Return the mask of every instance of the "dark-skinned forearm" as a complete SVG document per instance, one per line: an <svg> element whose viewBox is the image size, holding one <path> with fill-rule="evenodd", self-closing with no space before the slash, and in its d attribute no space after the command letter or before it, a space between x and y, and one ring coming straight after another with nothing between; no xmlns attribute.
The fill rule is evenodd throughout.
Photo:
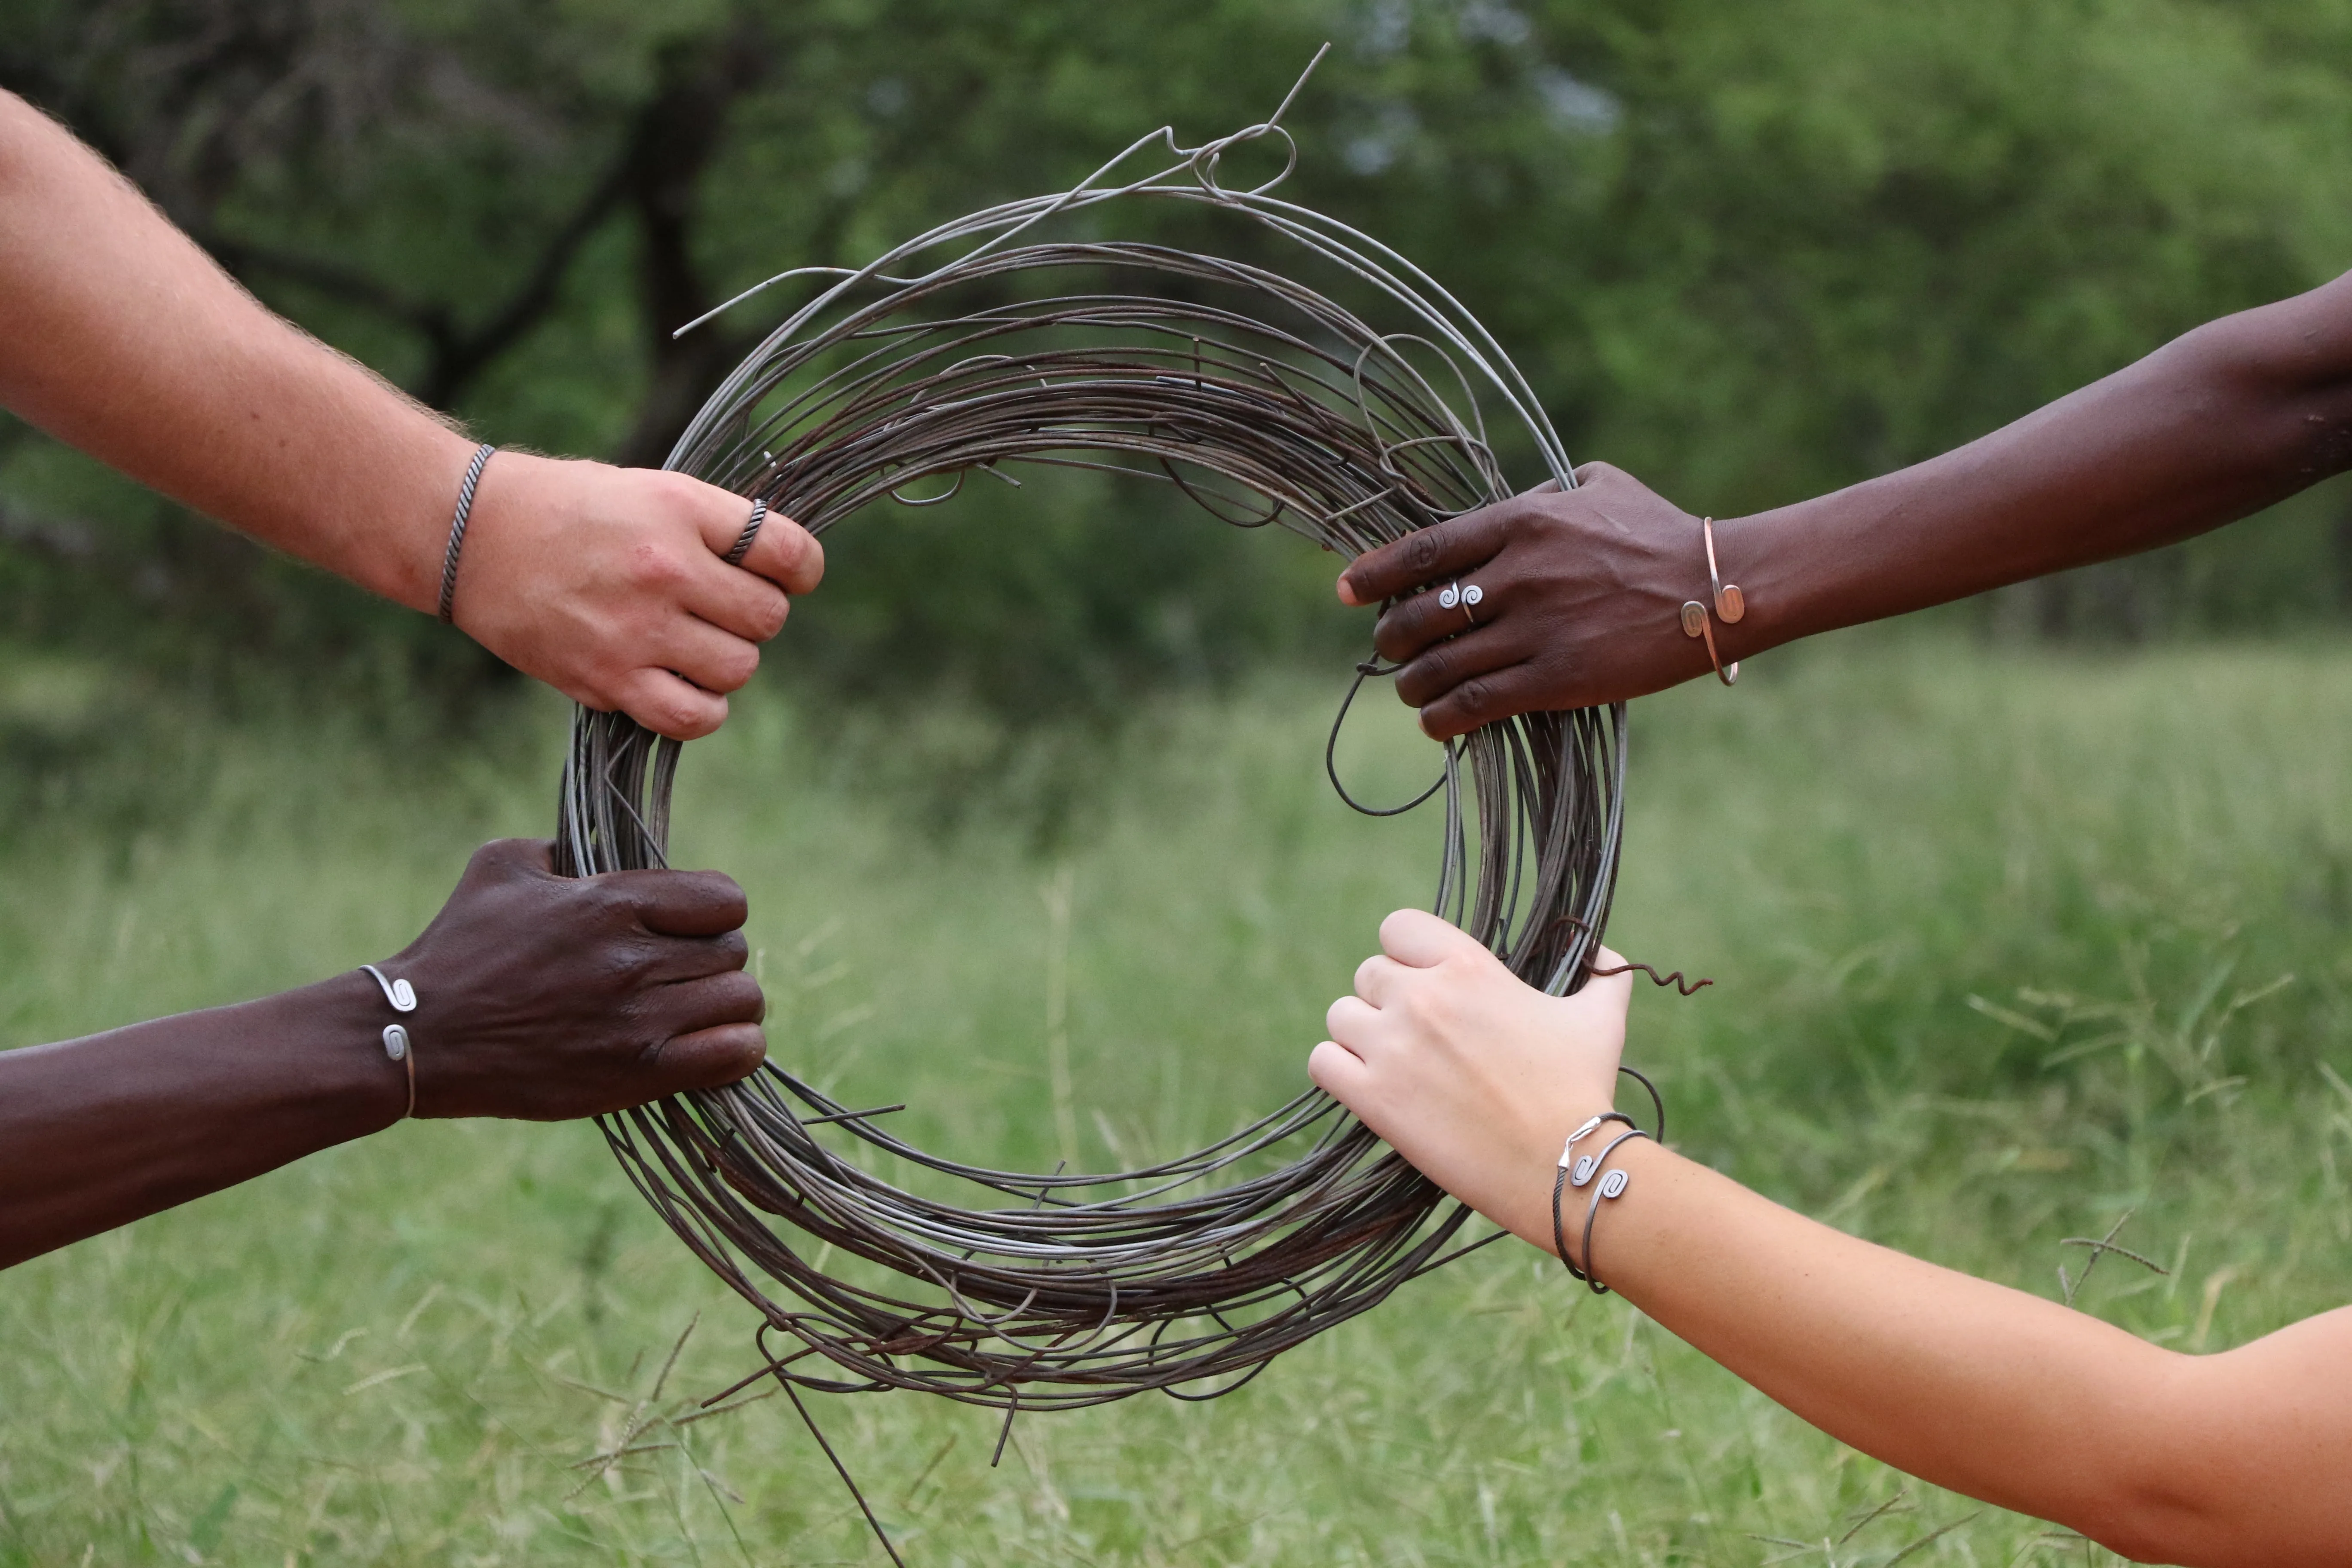
<svg viewBox="0 0 2352 1568"><path fill-rule="evenodd" d="M406 1076L383 1052L380 1029L394 1016L372 980L356 973L262 1000L142 1023L77 1040L0 1053L0 1268L244 1181L330 1146L379 1131L399 1119L406 1102Z"/></svg>
<svg viewBox="0 0 2352 1568"><path fill-rule="evenodd" d="M2339 279L2315 291L2206 325L2111 375L1955 451L1822 498L1716 525L1727 579L1741 582L1751 613L1728 633L1728 652L1744 655L1814 633L1939 604L2019 581L2173 542L2252 513L2352 465L2352 279Z"/></svg>
<svg viewBox="0 0 2352 1568"><path fill-rule="evenodd" d="M418 939L383 964L415 988L415 1011L397 1016L372 979L358 972L261 1001L141 1024L83 1039L0 1054L0 1268L216 1190L392 1124L409 1105L408 1073L383 1053L383 1028L399 1017L411 1034L417 1116L570 1121L740 1079L761 1061L763 997L744 966L742 889L718 873L634 871L577 879L554 874L551 843L506 839L478 850L448 902Z"/></svg>

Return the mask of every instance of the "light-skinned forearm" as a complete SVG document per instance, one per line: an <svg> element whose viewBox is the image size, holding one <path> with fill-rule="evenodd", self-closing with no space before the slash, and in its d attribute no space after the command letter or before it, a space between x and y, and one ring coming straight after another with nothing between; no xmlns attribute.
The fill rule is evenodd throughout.
<svg viewBox="0 0 2352 1568"><path fill-rule="evenodd" d="M1739 626L1722 627L1732 655L1944 602L2034 576L2155 548L2249 515L2352 465L2352 276L2303 295L2206 324L2120 371L1952 452L1818 499L1716 524L1727 576L1742 584L1751 614Z"/></svg>
<svg viewBox="0 0 2352 1568"><path fill-rule="evenodd" d="M364 368L305 335L260 305L89 150L19 99L0 92L0 402L37 426L194 509L414 608L430 609L437 598L440 550L472 443Z"/></svg>
<svg viewBox="0 0 2352 1568"><path fill-rule="evenodd" d="M1814 1426L1906 1472L2001 1506L2063 1522L2138 1560L2208 1564L2341 1563L2352 1541L2352 1310L2328 1314L2221 1356L2196 1357L2166 1351L2080 1311L1879 1247L1805 1218L1652 1142L1631 1141L1612 1160L1632 1175L1628 1191L1598 1216L1593 1249L1604 1281L1653 1319ZM1548 1182L1534 1180L1528 1203L1506 1221L1528 1240L1550 1249Z"/></svg>

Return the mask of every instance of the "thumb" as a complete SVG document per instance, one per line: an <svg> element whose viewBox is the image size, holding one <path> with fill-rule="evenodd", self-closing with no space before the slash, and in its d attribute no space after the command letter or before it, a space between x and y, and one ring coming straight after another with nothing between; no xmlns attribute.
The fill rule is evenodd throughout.
<svg viewBox="0 0 2352 1568"><path fill-rule="evenodd" d="M1383 921L1380 929L1382 950L1391 959L1409 967L1428 968L1471 952L1486 954L1486 949L1461 929L1425 910L1411 909L1396 910Z"/></svg>
<svg viewBox="0 0 2352 1568"><path fill-rule="evenodd" d="M693 1089L715 1088L744 1079L759 1068L767 1054L764 1032L758 1023L740 1022L710 1027L671 1038L659 1051L656 1067L662 1087L646 1097L659 1098Z"/></svg>
<svg viewBox="0 0 2352 1568"><path fill-rule="evenodd" d="M1573 1003L1594 997L1597 1004L1612 1005L1621 1011L1629 1007L1634 973L1622 955L1604 945L1596 949L1591 963L1591 979L1569 1000Z"/></svg>

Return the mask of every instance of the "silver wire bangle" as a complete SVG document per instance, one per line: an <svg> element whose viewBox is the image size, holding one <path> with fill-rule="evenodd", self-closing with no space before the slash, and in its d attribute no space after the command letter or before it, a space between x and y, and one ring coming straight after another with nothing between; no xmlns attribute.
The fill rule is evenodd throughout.
<svg viewBox="0 0 2352 1568"><path fill-rule="evenodd" d="M763 524L768 510L768 503L764 497L754 500L750 519L739 537L724 558L730 565L740 566L752 546Z"/></svg>
<svg viewBox="0 0 2352 1568"><path fill-rule="evenodd" d="M1610 1169L1601 1175L1589 1206L1583 1232L1581 1253L1584 1260L1581 1276L1594 1295L1611 1293L1611 1289L1600 1280L1591 1258L1595 1221L1602 1202L1621 1197L1630 1184L1630 1172ZM1580 1187L1589 1184L1619 1146L1633 1139L1649 1139L1651 1134L1636 1126L1615 1138L1596 1155L1584 1155L1576 1162L1576 1169L1569 1173L1570 1184ZM1557 1205L1555 1201L1555 1221L1557 1226Z"/></svg>
<svg viewBox="0 0 2352 1568"><path fill-rule="evenodd" d="M1585 1163L1575 1155L1575 1144L1608 1122L1620 1122L1629 1128L1636 1127L1632 1118L1622 1112L1612 1110L1591 1117L1569 1135L1559 1160L1552 1201L1552 1215L1556 1254L1571 1276L1581 1282L1587 1279L1587 1273L1571 1259L1566 1244L1561 1212L1561 1199L1570 1176L1572 1164L1580 1166Z"/></svg>
<svg viewBox="0 0 2352 1568"><path fill-rule="evenodd" d="M375 980L389 1004L395 1011L405 1014L415 1011L418 1000L412 984L406 978L390 979L374 964L364 964L360 967Z"/></svg>
<svg viewBox="0 0 2352 1568"><path fill-rule="evenodd" d="M396 1023L384 1026L380 1037L387 1058L403 1065L406 1075L407 1101L401 1119L411 1119L415 1114L416 1100L415 1060L412 1038L404 1025ZM409 979L388 977L374 964L363 964L360 968L374 979L389 1005L398 1013L412 1014L417 1006L417 996Z"/></svg>
<svg viewBox="0 0 2352 1568"><path fill-rule="evenodd" d="M460 555L481 472L496 448L492 444L483 444L475 451L461 487L445 552L437 607L438 617L443 623L454 624L454 596Z"/></svg>
<svg viewBox="0 0 2352 1568"><path fill-rule="evenodd" d="M415 1057L410 1037L404 1026L396 1023L385 1026L382 1032L382 1040L388 1058L402 1064L405 1069L407 1090L406 1105L400 1119L404 1120L414 1118L416 1100Z"/></svg>

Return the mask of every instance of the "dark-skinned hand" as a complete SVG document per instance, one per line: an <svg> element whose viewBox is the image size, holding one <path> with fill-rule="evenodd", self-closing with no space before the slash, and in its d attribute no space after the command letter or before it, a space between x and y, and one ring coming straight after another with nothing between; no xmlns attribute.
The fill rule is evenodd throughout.
<svg viewBox="0 0 2352 1568"><path fill-rule="evenodd" d="M717 872L622 872L582 879L553 875L549 841L501 840L478 850L448 902L414 943L378 967L415 985L419 1006L404 1020L416 1042L417 1116L571 1120L633 1106L681 1091L736 1081L757 1068L764 1055L762 994L744 967L746 900L734 879Z"/></svg>
<svg viewBox="0 0 2352 1568"><path fill-rule="evenodd" d="M1339 579L1342 602L1361 605L1392 600L1377 622L1373 641L1381 658L1404 666L1395 679L1398 697L1419 710L1423 731L1444 740L1516 713L1585 707L1637 697L1711 671L1704 646L1682 634L1678 615L1685 601L1708 596L1700 521L1616 468L1593 462L1576 470L1577 489L1544 487L1432 526L1358 558ZM1478 585L1483 596L1474 612L1441 606L1438 591L1454 583Z"/></svg>

